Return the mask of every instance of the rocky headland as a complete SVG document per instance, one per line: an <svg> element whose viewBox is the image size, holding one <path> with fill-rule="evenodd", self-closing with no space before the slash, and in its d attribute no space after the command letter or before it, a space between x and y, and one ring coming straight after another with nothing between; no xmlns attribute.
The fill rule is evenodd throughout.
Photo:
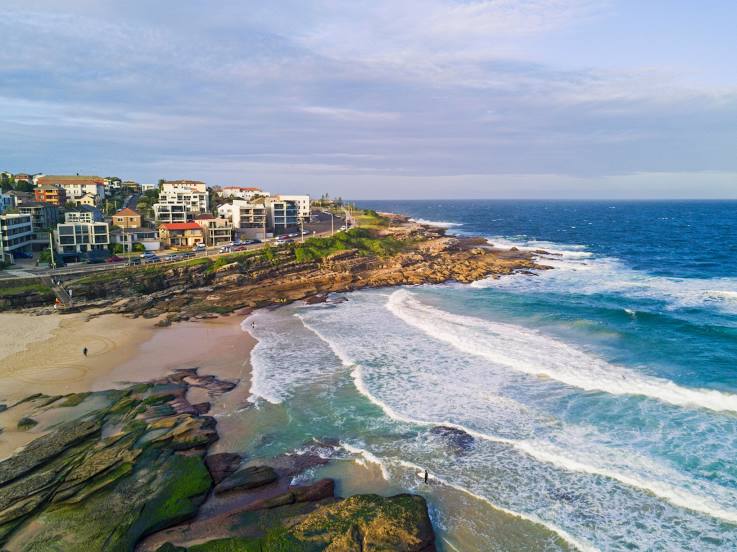
<svg viewBox="0 0 737 552"><path fill-rule="evenodd" d="M323 479L304 485L290 485L293 477L328 460L307 450L267 460L249 461L234 453L208 454L208 447L218 439L215 418L208 416L209 402L191 404L187 398L189 388L203 389L214 399L235 387L235 383L200 375L196 369L186 369L149 383L134 385L124 389L62 396L33 395L9 409L23 405L35 418L52 409L75 409L75 417L57 425L0 464L0 546L3 550L108 552L113 551L258 551L262 550L329 551L377 550L434 551L434 536L424 499L414 495L335 497L333 480Z"/></svg>

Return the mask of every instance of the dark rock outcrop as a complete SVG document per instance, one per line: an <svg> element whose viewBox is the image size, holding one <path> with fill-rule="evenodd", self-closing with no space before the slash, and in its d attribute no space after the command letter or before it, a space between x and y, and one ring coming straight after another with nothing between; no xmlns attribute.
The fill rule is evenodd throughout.
<svg viewBox="0 0 737 552"><path fill-rule="evenodd" d="M278 476L274 469L269 466L249 466L241 469L228 476L219 484L215 488L215 494L221 494L236 490L246 490L264 486L277 480Z"/></svg>
<svg viewBox="0 0 737 552"><path fill-rule="evenodd" d="M241 463L242 459L240 455L233 453L219 453L210 455L205 458L205 463L214 483L217 485L227 477L237 470Z"/></svg>

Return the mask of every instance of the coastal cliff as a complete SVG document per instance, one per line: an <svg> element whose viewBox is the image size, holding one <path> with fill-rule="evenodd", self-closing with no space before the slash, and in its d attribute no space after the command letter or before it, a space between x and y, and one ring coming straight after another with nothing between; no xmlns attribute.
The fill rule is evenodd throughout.
<svg viewBox="0 0 737 552"><path fill-rule="evenodd" d="M221 256L215 259L200 258L173 264L120 270L80 278L64 284L73 292L77 308L102 307L101 313L118 313L151 318L166 315L162 324L213 314L223 314L246 308L257 308L370 287L443 283L449 281L468 283L488 277L545 268L535 262L531 253L493 248L482 238L445 236L441 229L394 219L393 223L385 227L369 229L361 228L338 234L333 238L311 238L303 244L296 243Z"/></svg>

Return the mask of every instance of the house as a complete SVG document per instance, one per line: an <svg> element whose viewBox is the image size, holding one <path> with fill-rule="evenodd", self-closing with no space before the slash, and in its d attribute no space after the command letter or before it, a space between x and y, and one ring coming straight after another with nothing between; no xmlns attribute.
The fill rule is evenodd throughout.
<svg viewBox="0 0 737 552"><path fill-rule="evenodd" d="M231 242L233 239L233 227L232 222L224 218L217 218L209 214L205 214L196 216L194 222L201 226L203 230L206 245L214 246Z"/></svg>
<svg viewBox="0 0 737 552"><path fill-rule="evenodd" d="M85 193L81 196L77 197L70 200L70 202L78 206L82 206L95 207L98 203L97 196L89 193Z"/></svg>
<svg viewBox="0 0 737 552"><path fill-rule="evenodd" d="M167 223L159 225L159 236L164 247L192 247L200 243L204 243L204 233L202 227L198 224L194 222L186 222L182 223Z"/></svg>
<svg viewBox="0 0 737 552"><path fill-rule="evenodd" d="M141 226L141 215L137 212L127 207L116 212L112 217L112 224L118 227L127 229L140 228Z"/></svg>
<svg viewBox="0 0 737 552"><path fill-rule="evenodd" d="M153 190L157 190L159 189L159 185L155 183L142 183L138 186L140 186L140 190L143 194L147 191Z"/></svg>
<svg viewBox="0 0 737 552"><path fill-rule="evenodd" d="M7 262L13 263L18 254L30 252L33 235L32 223L30 215L22 214L6 214L0 216L0 260Z"/></svg>
<svg viewBox="0 0 737 552"><path fill-rule="evenodd" d="M125 251L132 251L133 244L138 243L142 244L146 251L155 251L160 249L160 241L156 230L148 228L135 228L131 229L123 228L115 228L110 231L110 240L112 244L123 244Z"/></svg>
<svg viewBox="0 0 737 552"><path fill-rule="evenodd" d="M31 183L32 181L32 176L26 173L18 173L14 175L13 176L15 181L18 182L24 182Z"/></svg>
<svg viewBox="0 0 737 552"><path fill-rule="evenodd" d="M16 206L26 203L36 203L36 197L33 192L27 192L15 190L7 191L7 194L15 198Z"/></svg>
<svg viewBox="0 0 737 552"><path fill-rule="evenodd" d="M56 252L66 257L74 257L78 258L83 255L98 252L103 253L107 251L110 242L109 235L109 227L107 223L103 222L65 222L57 225L55 236Z"/></svg>
<svg viewBox="0 0 737 552"><path fill-rule="evenodd" d="M18 212L22 214L31 215L33 230L35 233L47 230L56 226L60 218L60 212L57 207L48 203L35 202L31 203L23 203L17 207Z"/></svg>
<svg viewBox="0 0 737 552"><path fill-rule="evenodd" d="M58 207L64 205L66 202L66 192L64 188L58 185L52 184L44 184L34 189L35 200L38 202L49 203Z"/></svg>
<svg viewBox="0 0 737 552"><path fill-rule="evenodd" d="M8 194L0 193L0 214L4 213L8 210L15 208L16 204L16 200L15 196Z"/></svg>
<svg viewBox="0 0 737 552"><path fill-rule="evenodd" d="M267 208L265 201L255 202L251 202L244 200L234 200L231 209L232 225L237 237L251 239L263 239L267 237Z"/></svg>
<svg viewBox="0 0 737 552"><path fill-rule="evenodd" d="M189 213L194 214L198 214L208 212L209 208L209 196L208 192L202 192L195 190L162 190L159 195L158 203L166 205L185 205Z"/></svg>
<svg viewBox="0 0 737 552"><path fill-rule="evenodd" d="M39 187L51 184L61 186L65 191L67 196L71 199L78 199L87 194L94 195L96 203L101 202L105 196L105 179L97 176L86 176L42 175L35 179L36 185Z"/></svg>
<svg viewBox="0 0 737 552"><path fill-rule="evenodd" d="M268 197L270 192L265 192L259 188L251 187L228 186L223 188L219 193L220 197L227 198L236 198L246 200L251 200L254 196Z"/></svg>
<svg viewBox="0 0 737 552"><path fill-rule="evenodd" d="M226 203L217 207L217 212L219 217L228 219L232 220L233 216L233 203Z"/></svg>
<svg viewBox="0 0 737 552"><path fill-rule="evenodd" d="M287 195L279 194L276 198L283 201L293 201L297 206L299 219L305 222L309 221L310 217L310 199L309 195Z"/></svg>
<svg viewBox="0 0 737 552"><path fill-rule="evenodd" d="M174 204L169 204L155 203L153 205L155 221L161 223L181 223L186 222L190 217L186 205Z"/></svg>

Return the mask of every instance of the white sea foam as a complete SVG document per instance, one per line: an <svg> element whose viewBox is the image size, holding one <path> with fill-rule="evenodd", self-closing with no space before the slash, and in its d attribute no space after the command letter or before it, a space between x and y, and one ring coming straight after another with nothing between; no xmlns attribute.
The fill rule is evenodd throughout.
<svg viewBox="0 0 737 552"><path fill-rule="evenodd" d="M466 353L482 357L498 366L533 375L549 377L571 386L590 391L600 391L615 395L640 395L678 406L703 408L712 410L737 412L737 396L713 390L685 388L667 380L640 374L632 370L606 362L602 359L535 331L518 326L449 313L421 303L408 290L398 290L391 295L387 303L389 311L411 326Z"/></svg>
<svg viewBox="0 0 737 552"><path fill-rule="evenodd" d="M459 223L447 221L435 221L419 218L412 218L411 221L420 224L433 226L443 228L450 228L459 227L463 225L462 223Z"/></svg>
<svg viewBox="0 0 737 552"><path fill-rule="evenodd" d="M375 455L366 449L341 441L340 446L348 452L360 458L355 461L361 465L366 466L366 462L373 464L379 467L383 478L385 481L389 481L391 477L385 463Z"/></svg>
<svg viewBox="0 0 737 552"><path fill-rule="evenodd" d="M723 278L705 279L656 276L629 268L618 259L609 257L596 257L582 245L565 245L546 242L490 237L488 241L502 248L516 247L521 250L531 251L541 249L548 251L551 255L540 255L540 262L556 270L542 271L534 278L524 278L517 276L497 278L490 278L473 283L473 287L481 288L492 287L514 291L561 292L570 292L578 294L619 294L633 299L663 301L668 309L687 309L691 308L714 309L730 314L737 314L737 278Z"/></svg>
<svg viewBox="0 0 737 552"><path fill-rule="evenodd" d="M596 552L598 549L589 543L580 540L561 528L534 515L517 512L503 507L494 503L487 498L472 491L460 485L452 483L445 478L437 474L433 473L433 479L438 482L448 487L452 488L489 505L494 509L509 515L540 525L557 534L564 540L578 549L584 552ZM396 463L414 472L425 470L425 468L417 464L399 458Z"/></svg>

